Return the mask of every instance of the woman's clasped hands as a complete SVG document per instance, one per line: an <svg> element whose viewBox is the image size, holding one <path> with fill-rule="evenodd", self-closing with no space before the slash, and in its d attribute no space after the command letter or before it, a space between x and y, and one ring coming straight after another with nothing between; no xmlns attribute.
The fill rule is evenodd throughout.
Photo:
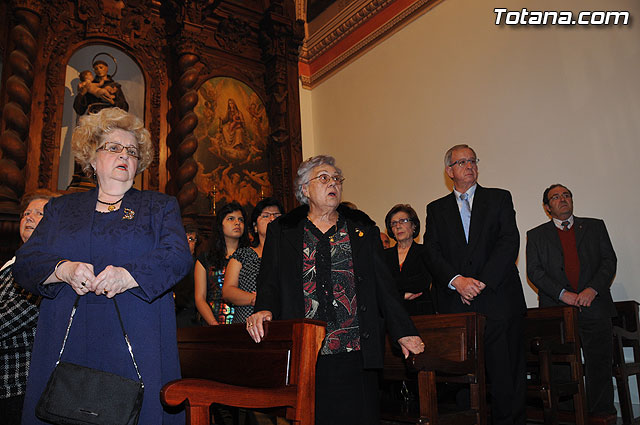
<svg viewBox="0 0 640 425"><path fill-rule="evenodd" d="M137 282L125 268L112 266L108 266L96 276L94 274L94 269L92 264L82 262L66 261L58 265L54 273L57 279L70 285L73 290L79 295L84 295L92 291L97 295L104 295L110 298L127 290L138 286Z"/></svg>

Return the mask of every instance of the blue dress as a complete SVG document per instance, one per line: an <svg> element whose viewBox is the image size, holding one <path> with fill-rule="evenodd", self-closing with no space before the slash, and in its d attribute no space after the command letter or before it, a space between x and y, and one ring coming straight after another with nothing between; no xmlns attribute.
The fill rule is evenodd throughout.
<svg viewBox="0 0 640 425"><path fill-rule="evenodd" d="M55 365L76 294L67 283L42 285L60 260L82 261L93 265L96 276L108 265L125 267L140 286L116 296L126 330L145 385L144 399L139 424L184 424L184 414L170 414L163 409L159 396L160 389L167 382L180 377L174 306L171 289L188 271L192 261L181 220L179 208L175 198L155 192L130 189L125 195L119 210L105 214L95 212L97 190L68 195L50 200L44 211L44 217L29 240L17 253L13 270L15 281L30 291L43 296L23 412L23 424L42 424L35 416L35 406ZM121 333L113 302L105 297L90 293L82 296L63 356L63 360L111 372L132 379L137 379L132 362Z"/></svg>

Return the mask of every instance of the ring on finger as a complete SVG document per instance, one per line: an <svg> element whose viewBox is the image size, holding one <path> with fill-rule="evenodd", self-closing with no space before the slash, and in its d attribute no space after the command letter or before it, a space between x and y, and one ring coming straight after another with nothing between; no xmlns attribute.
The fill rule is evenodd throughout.
<svg viewBox="0 0 640 425"><path fill-rule="evenodd" d="M247 328L250 328L254 325L252 323L248 323L247 326Z"/></svg>
<svg viewBox="0 0 640 425"><path fill-rule="evenodd" d="M81 282L81 286L86 287L86 281L82 281L84 282Z"/></svg>

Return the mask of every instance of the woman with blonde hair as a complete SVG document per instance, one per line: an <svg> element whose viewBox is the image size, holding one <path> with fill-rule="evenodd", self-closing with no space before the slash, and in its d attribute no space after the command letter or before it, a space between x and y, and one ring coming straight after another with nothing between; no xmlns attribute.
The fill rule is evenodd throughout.
<svg viewBox="0 0 640 425"><path fill-rule="evenodd" d="M35 415L35 407L55 366L74 303L78 296L78 306L62 357L64 361L102 370L134 380L138 377L122 333L112 298L116 297L118 305L144 385L144 396L139 420L141 424L184 424L184 417L163 411L158 394L164 383L180 377L176 337L176 325L171 288L189 271L192 261L181 220L179 207L175 198L154 191L140 191L132 187L135 176L145 170L153 159L153 148L149 133L138 118L118 108L110 108L81 117L73 135L72 144L75 156L84 171L95 176L97 187L87 192L75 193L53 199L46 205L43 218L33 235L18 251L13 272L17 282L31 292L43 296L31 364L22 423L41 424Z"/></svg>

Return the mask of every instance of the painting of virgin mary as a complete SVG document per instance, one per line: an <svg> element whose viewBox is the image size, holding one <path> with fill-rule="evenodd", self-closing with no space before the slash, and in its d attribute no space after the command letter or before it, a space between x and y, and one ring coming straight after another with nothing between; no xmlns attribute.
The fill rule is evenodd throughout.
<svg viewBox="0 0 640 425"><path fill-rule="evenodd" d="M198 140L198 148L194 156L198 166L198 170L195 181L199 191L199 205L204 205L204 201L211 192L215 191L217 204L222 205L234 200L244 205L255 205L261 198L272 195L272 187L268 172L268 163L266 159L266 151L269 132L269 124L264 105L261 99L249 86L238 80L226 77L215 77L205 82L198 90L199 101L194 110L199 119L194 133Z"/></svg>

